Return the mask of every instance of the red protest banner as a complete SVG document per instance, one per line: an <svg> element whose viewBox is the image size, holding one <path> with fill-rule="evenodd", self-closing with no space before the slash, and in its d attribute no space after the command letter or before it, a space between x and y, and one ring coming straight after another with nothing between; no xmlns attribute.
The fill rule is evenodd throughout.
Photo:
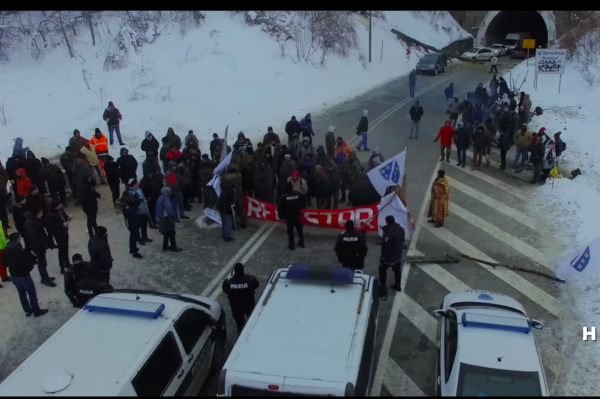
<svg viewBox="0 0 600 399"><path fill-rule="evenodd" d="M369 206L339 209L305 209L301 211L302 215L302 223L307 226L311 226L327 228L344 229L346 220L353 220L355 224L356 228L366 231L377 231L377 204ZM284 222L277 217L277 207L276 205L261 201L244 195L244 206L247 217L276 222Z"/></svg>

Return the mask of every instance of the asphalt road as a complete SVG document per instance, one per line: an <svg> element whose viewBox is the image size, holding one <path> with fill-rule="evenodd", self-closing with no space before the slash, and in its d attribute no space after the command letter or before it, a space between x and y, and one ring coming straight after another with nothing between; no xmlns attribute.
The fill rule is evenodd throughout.
<svg viewBox="0 0 600 399"><path fill-rule="evenodd" d="M538 234L549 229L527 215L525 203L528 193L535 188L525 182L527 174L515 175L498 170L495 163L479 172L455 167L455 161L439 164L439 145L433 141L447 117L443 89L453 81L456 95L462 99L481 82L486 83L490 76L485 65L461 65L435 77L418 75L415 99L408 98L407 77L403 77L329 109L323 114L313 113L316 135L315 144L322 144L328 125L336 125L336 133L355 146L358 138L354 133L363 110L368 108L370 121L369 148L379 147L386 159L407 148L408 204L418 228L409 250L437 256L446 252L463 252L477 258L542 268L544 247L549 243ZM449 291L468 288L487 289L513 296L522 302L532 317L552 322L560 315L561 307L555 298L556 287L540 277L486 267L463 259L459 265L406 265L403 270L403 292L389 297L381 306L376 351L377 370L372 396L434 395L435 323L431 313ZM235 262L241 261L262 283L258 296L267 278L274 269L296 262L337 262L333 248L338 231L312 228L306 229L306 249L288 250L284 226L252 221L247 229L239 231L234 243L222 243L219 230L199 229L192 219L178 224L177 239L184 252L175 254L161 252L159 242L142 247L143 260L133 260L127 253L126 243L127 235L122 218L110 209L106 187L101 187L103 194L98 224L108 226L115 265L111 282L117 288L143 288L174 292L188 292L216 297L229 313L229 307L219 288ZM62 291L62 281L57 288L38 287L40 301L50 305L51 311L46 318L55 322L38 327L19 315L19 309L0 315L0 326L9 320L13 327L5 332L6 344L0 346L0 358L7 359L0 367L0 382L74 313ZM427 203L432 177L440 166L447 171L451 186L450 216L443 229L432 229L424 222L422 205ZM419 140L408 140L411 123L407 111L416 99L425 107ZM365 273L377 275L379 252L375 235L370 235ZM87 254L85 233L72 241L72 252ZM70 213L74 218L72 230L84 230L80 209L70 208ZM237 337L234 321L228 318L229 349ZM1 289L0 300L4 303L17 300L13 292ZM201 394L211 396L216 393L216 381L213 377ZM11 339L19 339L21 346L17 352L8 349ZM555 356L551 345L541 345L543 356ZM546 371L551 384L561 368ZM49 257L49 269L57 268L53 255ZM363 152L358 157L365 163L370 154ZM197 204L191 216L201 215ZM158 233L150 232L153 238L160 240ZM545 337L538 334L538 343ZM498 153L492 157L499 162Z"/></svg>

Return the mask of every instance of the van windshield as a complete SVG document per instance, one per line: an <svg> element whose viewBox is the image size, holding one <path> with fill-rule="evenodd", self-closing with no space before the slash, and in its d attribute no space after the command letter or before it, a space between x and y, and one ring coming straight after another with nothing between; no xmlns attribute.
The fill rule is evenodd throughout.
<svg viewBox="0 0 600 399"><path fill-rule="evenodd" d="M233 385L231 389L231 397L239 396L250 396L283 397L305 397L311 395L301 394L296 394L288 392L272 391L260 389L246 387L238 385Z"/></svg>
<svg viewBox="0 0 600 399"><path fill-rule="evenodd" d="M511 39L505 39L503 43L503 44L508 45L516 45L518 41L519 40Z"/></svg>

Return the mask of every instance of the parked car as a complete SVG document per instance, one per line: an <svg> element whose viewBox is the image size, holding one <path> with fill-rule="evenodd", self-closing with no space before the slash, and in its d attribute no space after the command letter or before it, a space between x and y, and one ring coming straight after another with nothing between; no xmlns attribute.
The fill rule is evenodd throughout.
<svg viewBox="0 0 600 399"><path fill-rule="evenodd" d="M439 309L432 312L438 322L437 337L438 341L437 350L435 389L436 396L550 396L542 362L534 336L534 330L543 330L543 322L529 318L522 305L514 299L501 294L480 290L466 290L451 293L446 295Z"/></svg>
<svg viewBox="0 0 600 399"><path fill-rule="evenodd" d="M488 47L476 47L462 54L461 58L469 60L477 61L484 60L490 60L495 55L497 55L493 50Z"/></svg>
<svg viewBox="0 0 600 399"><path fill-rule="evenodd" d="M416 65L416 73L430 73L436 76L440 72L447 72L447 56L444 54L436 53L432 53L424 56L420 59Z"/></svg>
<svg viewBox="0 0 600 399"><path fill-rule="evenodd" d="M529 49L529 53L527 49L525 49L521 47L515 47L512 51L510 57L511 55L511 59L523 59L523 60L527 59L528 55L529 54L529 58L534 57L535 57L536 49Z"/></svg>
<svg viewBox="0 0 600 399"><path fill-rule="evenodd" d="M507 46L503 44L494 44L489 47L490 48L495 51L498 51L497 56L502 56L506 55L507 51Z"/></svg>

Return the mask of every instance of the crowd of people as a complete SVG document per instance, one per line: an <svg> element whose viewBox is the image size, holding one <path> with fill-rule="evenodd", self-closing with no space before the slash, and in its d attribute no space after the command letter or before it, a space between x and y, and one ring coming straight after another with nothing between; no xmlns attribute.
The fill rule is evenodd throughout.
<svg viewBox="0 0 600 399"><path fill-rule="evenodd" d="M530 132L527 127L533 116L542 114L542 110L537 106L532 113L532 104L529 94L522 92L517 94L509 88L506 80L492 76L489 93L482 83L461 102L454 95L454 87L452 83L443 91L448 102L447 113L450 117L441 128L435 140L440 142L440 161L450 162L452 146L456 147L458 161L457 166L466 167L466 151L472 146L473 150L471 170L480 170L484 157L486 167L491 164L490 152L493 145L500 149L500 170L507 169L506 156L513 145L517 148L512 166L513 172L518 173L525 169L527 160L532 165L533 175L531 183L545 183L550 174L551 169L556 165L557 159L566 148L566 144L562 140L558 131L551 138L543 127L537 132ZM410 111L413 127L409 138L413 138L413 131L418 136L418 126L424 111L417 101Z"/></svg>

